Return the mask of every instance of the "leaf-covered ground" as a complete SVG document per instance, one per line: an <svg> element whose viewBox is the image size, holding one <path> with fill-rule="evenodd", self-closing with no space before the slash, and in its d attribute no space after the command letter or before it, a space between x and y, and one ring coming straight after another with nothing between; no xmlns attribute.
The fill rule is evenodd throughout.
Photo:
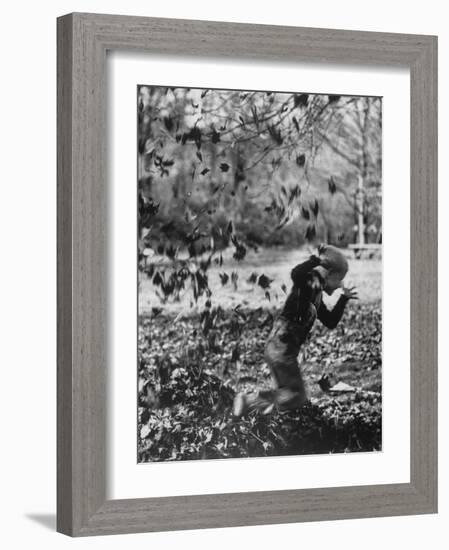
<svg viewBox="0 0 449 550"><path fill-rule="evenodd" d="M263 360L263 349L276 311L263 308L253 310L212 308L207 314L182 317L175 313L163 313L156 310L152 316L141 316L139 330L139 374L138 453L140 462L155 461L284 455L381 450L381 303L350 303L339 326L332 332L317 322L299 359L309 388L310 402L297 412L275 412L268 416L253 414L243 419L234 419L231 412L233 397L237 391L249 391L270 385L269 369ZM344 382L357 389L349 393L334 394L324 391L319 383L323 375L329 375L331 385L335 382Z"/></svg>

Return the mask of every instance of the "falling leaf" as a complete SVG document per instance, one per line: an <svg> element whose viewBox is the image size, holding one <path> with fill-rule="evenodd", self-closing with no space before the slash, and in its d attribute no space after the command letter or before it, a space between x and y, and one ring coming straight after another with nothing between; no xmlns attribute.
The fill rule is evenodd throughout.
<svg viewBox="0 0 449 550"><path fill-rule="evenodd" d="M164 123L167 130L170 133L173 128L173 119L170 117L164 117Z"/></svg>
<svg viewBox="0 0 449 550"><path fill-rule="evenodd" d="M298 184L290 191L289 204L291 204L295 198L299 197L301 193L301 189Z"/></svg>
<svg viewBox="0 0 449 550"><path fill-rule="evenodd" d="M238 289L238 279L239 277L237 272L233 271L231 274L231 280L234 287L234 290L237 291Z"/></svg>
<svg viewBox="0 0 449 550"><path fill-rule="evenodd" d="M238 261L239 261L243 260L245 258L247 250L245 246L241 243L237 241L235 243L235 251L232 257Z"/></svg>
<svg viewBox="0 0 449 550"><path fill-rule="evenodd" d="M178 250L174 248L174 246L170 244L165 250L165 254L171 259L173 260L175 257L178 251Z"/></svg>
<svg viewBox="0 0 449 550"><path fill-rule="evenodd" d="M216 132L218 131L213 130L211 137L211 142L214 144L218 143L220 140L220 133ZM223 130L226 128L224 127L221 129Z"/></svg>
<svg viewBox="0 0 449 550"><path fill-rule="evenodd" d="M308 241L310 241L314 239L316 235L316 229L314 225L310 225L307 229L306 234L305 236Z"/></svg>
<svg viewBox="0 0 449 550"><path fill-rule="evenodd" d="M310 207L315 217L317 217L319 210L319 206L317 200L315 199L313 203L310 203Z"/></svg>
<svg viewBox="0 0 449 550"><path fill-rule="evenodd" d="M164 281L159 271L154 275L154 276L152 281L155 286L160 286Z"/></svg>
<svg viewBox="0 0 449 550"><path fill-rule="evenodd" d="M296 157L296 163L299 167L303 167L305 164L306 158L305 154L301 154Z"/></svg>
<svg viewBox="0 0 449 550"><path fill-rule="evenodd" d="M247 281L248 282L253 284L257 282L258 276L258 274L254 272L250 275L250 276Z"/></svg>
<svg viewBox="0 0 449 550"><path fill-rule="evenodd" d="M268 125L267 129L270 135L274 142L278 145L282 145L283 141L283 138L280 129L277 129L275 125Z"/></svg>
<svg viewBox="0 0 449 550"><path fill-rule="evenodd" d="M258 280L258 285L263 289L269 288L271 284L273 281L273 279L271 279L264 274L261 274Z"/></svg>

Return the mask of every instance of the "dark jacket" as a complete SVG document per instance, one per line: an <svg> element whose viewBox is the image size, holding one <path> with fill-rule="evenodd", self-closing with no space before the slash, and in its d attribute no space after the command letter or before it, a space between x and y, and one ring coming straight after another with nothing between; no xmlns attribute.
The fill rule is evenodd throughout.
<svg viewBox="0 0 449 550"><path fill-rule="evenodd" d="M283 357L297 356L301 347L306 340L317 317L327 328L334 329L342 317L348 299L342 294L332 310L328 309L322 301L322 295L324 282L320 275L312 269L320 264L319 257L311 256L308 260L296 266L292 271L291 275L293 282L293 286L287 298L283 309L280 315L275 321L266 346L270 348L270 355L276 356L276 361L281 361Z"/></svg>

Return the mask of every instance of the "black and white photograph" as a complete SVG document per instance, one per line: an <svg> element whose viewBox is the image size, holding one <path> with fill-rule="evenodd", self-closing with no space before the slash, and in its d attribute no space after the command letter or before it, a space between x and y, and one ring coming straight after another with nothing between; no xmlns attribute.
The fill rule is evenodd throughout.
<svg viewBox="0 0 449 550"><path fill-rule="evenodd" d="M3 180L2 213L2 419L2 537L6 549L93 550L149 547L153 550L276 550L285 543L318 550L381 550L396 540L408 550L444 547L449 519L449 482L443 466L449 459L449 440L445 435L449 404L443 393L449 382L449 346L444 345L449 297L445 236L449 231L449 168L443 157L449 144L447 117L449 86L449 34L444 2L404 4L381 0L366 7L357 0L309 2L212 2L205 0L158 2L53 1L4 4L2 79Z"/></svg>
<svg viewBox="0 0 449 550"><path fill-rule="evenodd" d="M138 180L136 185L138 284L137 459L138 463L382 451L382 97L331 94L308 90L294 92L188 88L142 84L137 87L136 115L137 121L136 155Z"/></svg>

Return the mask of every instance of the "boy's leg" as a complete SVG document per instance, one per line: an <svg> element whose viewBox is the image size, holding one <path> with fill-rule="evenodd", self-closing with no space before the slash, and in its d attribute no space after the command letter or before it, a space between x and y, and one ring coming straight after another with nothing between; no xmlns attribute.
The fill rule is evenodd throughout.
<svg viewBox="0 0 449 550"><path fill-rule="evenodd" d="M250 393L241 393L237 394L234 400L233 411L234 416L239 417L243 416L248 413L254 411L264 414L270 414L275 407L281 410L292 410L297 409L304 405L308 398L306 388L296 356L275 354L265 352L265 358L270 368L275 389L273 390L262 390Z"/></svg>
<svg viewBox="0 0 449 550"><path fill-rule="evenodd" d="M276 406L281 410L292 410L297 409L304 405L308 398L306 388L297 359L298 358L292 356L287 358L283 361L272 365L273 375L277 382L277 388L275 392L275 398Z"/></svg>
<svg viewBox="0 0 449 550"><path fill-rule="evenodd" d="M233 411L234 416L239 417L243 416L251 412L256 411L262 414L268 414L272 412L274 408L281 410L293 410L298 409L304 405L308 399L307 393L298 365L297 367L298 373L293 377L286 378L285 376L281 376L283 385L273 390L262 390L250 393L241 393L237 394L234 400Z"/></svg>
<svg viewBox="0 0 449 550"><path fill-rule="evenodd" d="M240 417L252 412L256 411L262 414L269 414L276 408L281 411L298 409L304 405L308 398L304 387L292 388L282 387L275 390L264 390L247 394L242 392L236 395L233 406L233 413L235 417Z"/></svg>
<svg viewBox="0 0 449 550"><path fill-rule="evenodd" d="M265 414L269 414L275 406L276 396L275 390L264 389L266 390L260 390L249 393L240 393L235 396L233 407L233 413L235 417L240 417L250 412L255 411ZM274 388L277 389L278 385L274 371L271 367L272 359L269 353L265 352L265 359L270 368L272 376Z"/></svg>
<svg viewBox="0 0 449 550"><path fill-rule="evenodd" d="M233 406L233 412L234 416L239 417L251 412L256 411L263 414L268 414L273 410L276 399L276 391L270 390L261 390L250 393L244 393L242 392L236 395Z"/></svg>
<svg viewBox="0 0 449 550"><path fill-rule="evenodd" d="M304 388L293 389L289 388L279 388L276 392L276 398L275 396L276 405L279 410L293 410L301 408L307 401L308 398Z"/></svg>

